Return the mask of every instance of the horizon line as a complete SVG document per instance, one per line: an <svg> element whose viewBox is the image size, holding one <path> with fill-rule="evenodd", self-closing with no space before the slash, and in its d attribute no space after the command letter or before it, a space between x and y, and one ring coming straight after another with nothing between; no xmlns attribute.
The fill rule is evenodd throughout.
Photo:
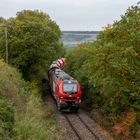
<svg viewBox="0 0 140 140"><path fill-rule="evenodd" d="M75 32L79 32L77 31L82 32L100 32L100 30L60 30L63 32L70 32L68 31Z"/></svg>

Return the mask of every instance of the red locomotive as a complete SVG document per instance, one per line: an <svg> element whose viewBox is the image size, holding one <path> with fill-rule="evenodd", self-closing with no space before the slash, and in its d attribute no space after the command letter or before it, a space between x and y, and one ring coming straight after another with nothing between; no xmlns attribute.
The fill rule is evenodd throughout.
<svg viewBox="0 0 140 140"><path fill-rule="evenodd" d="M62 70L64 67L65 60L63 57L62 59L58 59L58 60L53 62L49 69L48 75L49 79L50 86L52 91L52 93L55 99L57 104L58 110L65 111L77 111L79 108L81 101L81 94L80 85L77 80L75 80L69 75Z"/></svg>

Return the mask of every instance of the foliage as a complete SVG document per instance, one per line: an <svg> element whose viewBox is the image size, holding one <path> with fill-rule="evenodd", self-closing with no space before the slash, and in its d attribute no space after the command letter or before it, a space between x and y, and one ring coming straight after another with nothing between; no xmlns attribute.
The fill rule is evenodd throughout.
<svg viewBox="0 0 140 140"><path fill-rule="evenodd" d="M117 116L126 111L130 111L139 112L140 110L140 8L137 6L128 9L125 15L121 16L121 20L114 23L113 27L102 32L101 31L97 37L97 40L92 43L86 44L82 44L78 47L71 51L67 56L67 63L68 71L72 74L74 78L78 79L81 84L83 91L83 96L87 97L87 99L90 103L90 107L95 107L102 108L108 115L113 116Z"/></svg>
<svg viewBox="0 0 140 140"><path fill-rule="evenodd" d="M21 80L21 76L20 75L16 70L16 69L11 67L6 64L1 60L0 61L0 138L6 139L10 138L13 134L13 128L15 120L15 109L16 107L18 111L19 105L19 94L21 94L23 93L23 89L22 88L24 84L24 81Z"/></svg>
<svg viewBox="0 0 140 140"><path fill-rule="evenodd" d="M17 70L0 60L0 113L0 139L8 140L13 139L20 139L18 140L27 139L41 140L44 139L61 139L60 133L59 132L55 121L48 107L44 106L42 103L40 91L38 90L36 82L34 81L31 83L26 82L21 79L21 76Z"/></svg>
<svg viewBox="0 0 140 140"><path fill-rule="evenodd" d="M14 109L9 102L5 99L0 99L0 127L1 125L0 130L0 137L4 139L6 139L6 137L10 137L12 135L12 131L14 123Z"/></svg>
<svg viewBox="0 0 140 140"><path fill-rule="evenodd" d="M9 63L15 66L22 72L24 77L27 79L33 79L37 77L37 78L42 76L44 71L46 72L48 67L52 61L61 56L64 52L62 45L59 40L61 33L59 28L54 21L52 21L48 15L42 12L36 11L27 10L23 10L23 11L17 13L16 17L15 18L11 18L7 20L8 32L8 36L9 56ZM1 52L4 52L4 45L0 47Z"/></svg>
<svg viewBox="0 0 140 140"><path fill-rule="evenodd" d="M18 71L14 68L3 62L3 60L0 60L0 98L6 98L12 101L11 102L11 103L16 104L18 104L18 101L14 98L20 98L17 96L22 95L23 95L24 91L24 90L23 86L24 87L26 83L21 79L21 76Z"/></svg>
<svg viewBox="0 0 140 140"><path fill-rule="evenodd" d="M9 58L9 63L17 68L22 73L24 78L33 81L31 82L25 82L17 70L9 65L4 63L3 60L0 60L0 99L0 139L4 138L5 139L32 139L36 140L49 139L61 139L56 123L49 109L43 105L36 82L36 80L40 80L42 75L47 72L48 67L52 61L64 54L64 49L61 44L59 40L61 33L59 28L54 21L52 21L48 15L42 12L27 10L23 10L25 11L18 12L15 18L11 18L7 20L0 18L0 25L6 25L8 29L8 36ZM4 58L5 47L4 42L4 31L2 28L0 31L0 58Z"/></svg>
<svg viewBox="0 0 140 140"><path fill-rule="evenodd" d="M136 138L138 136L136 135L140 135L136 133L140 133L138 132L140 129L140 113L137 113L136 121L135 122L132 126L131 129L131 134L134 135L132 136Z"/></svg>
<svg viewBox="0 0 140 140"><path fill-rule="evenodd" d="M4 37L5 33L4 35L4 29L3 25L7 24L6 23L6 20L4 18L0 17L0 53L0 58L5 58L5 49L2 49L1 47L4 46L5 46L5 35Z"/></svg>
<svg viewBox="0 0 140 140"><path fill-rule="evenodd" d="M36 87L32 87L31 83L29 86L30 92L29 90L30 94L28 97L28 101L26 103L26 108L24 112L16 117L16 122L14 127L15 139L31 139L35 140L54 139L61 139L58 129L51 113L50 114L50 109L43 106L40 96L39 97L38 92L39 92Z"/></svg>

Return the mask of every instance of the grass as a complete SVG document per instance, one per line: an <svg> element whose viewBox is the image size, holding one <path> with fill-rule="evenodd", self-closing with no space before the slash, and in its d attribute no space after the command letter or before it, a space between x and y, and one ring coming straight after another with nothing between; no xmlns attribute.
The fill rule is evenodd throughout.
<svg viewBox="0 0 140 140"><path fill-rule="evenodd" d="M7 140L61 140L62 138L57 125L56 121L51 113L51 110L43 104L40 92L35 82L25 82L21 77L20 73L14 68L4 63L1 59L0 62L0 113L0 139Z"/></svg>
<svg viewBox="0 0 140 140"><path fill-rule="evenodd" d="M16 122L15 126L14 131L16 134L16 138L18 138L20 140L29 140L27 139L34 140L48 140L52 139L53 140L57 139L57 140L61 139L61 137L57 125L56 127L56 122L53 117L54 116L50 114L50 110L48 108L44 108L44 106L42 103L40 98L32 95L29 99L26 106L26 111L21 115L16 117Z"/></svg>

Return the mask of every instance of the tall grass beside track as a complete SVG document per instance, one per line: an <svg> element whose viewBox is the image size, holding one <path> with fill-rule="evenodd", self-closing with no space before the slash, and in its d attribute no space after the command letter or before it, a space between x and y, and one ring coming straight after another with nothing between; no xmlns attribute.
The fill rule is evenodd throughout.
<svg viewBox="0 0 140 140"><path fill-rule="evenodd" d="M61 139L61 137L58 128L49 108L43 105L41 97L39 93L40 92L38 88L37 87L35 82L28 83L24 81L21 77L21 76L17 70L6 64L1 60L0 61L0 139L7 140L40 140Z"/></svg>

